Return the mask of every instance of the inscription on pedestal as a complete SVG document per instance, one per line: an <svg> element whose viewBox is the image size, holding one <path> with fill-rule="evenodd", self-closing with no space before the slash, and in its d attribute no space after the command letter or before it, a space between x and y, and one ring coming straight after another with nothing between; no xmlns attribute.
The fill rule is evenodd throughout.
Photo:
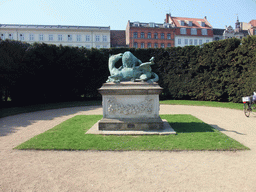
<svg viewBox="0 0 256 192"><path fill-rule="evenodd" d="M144 113L152 114L153 108L153 99L148 96L149 97L146 97L144 101L140 102L137 104L128 104L118 103L116 98L115 97L111 97L107 99L107 106L109 114L114 114L118 113L119 114L130 115L134 115Z"/></svg>

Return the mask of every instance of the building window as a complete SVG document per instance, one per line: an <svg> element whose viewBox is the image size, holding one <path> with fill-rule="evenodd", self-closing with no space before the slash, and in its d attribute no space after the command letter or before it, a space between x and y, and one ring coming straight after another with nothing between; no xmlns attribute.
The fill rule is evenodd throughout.
<svg viewBox="0 0 256 192"><path fill-rule="evenodd" d="M194 39L194 45L197 45L197 39Z"/></svg>
<svg viewBox="0 0 256 192"><path fill-rule="evenodd" d="M188 39L185 39L185 45L188 45Z"/></svg>
<svg viewBox="0 0 256 192"><path fill-rule="evenodd" d="M145 38L145 36L144 32L141 32L141 38Z"/></svg>
<svg viewBox="0 0 256 192"><path fill-rule="evenodd" d="M154 39L158 39L158 33L154 33Z"/></svg>
<svg viewBox="0 0 256 192"><path fill-rule="evenodd" d="M196 28L192 28L191 31L191 35L197 35L197 29Z"/></svg>
<svg viewBox="0 0 256 192"><path fill-rule="evenodd" d="M30 41L34 41L34 34L29 34L29 39Z"/></svg>
<svg viewBox="0 0 256 192"><path fill-rule="evenodd" d="M68 41L72 41L72 35L68 35Z"/></svg>
<svg viewBox="0 0 256 192"><path fill-rule="evenodd" d="M169 32L167 35L167 39L171 39L171 34Z"/></svg>
<svg viewBox="0 0 256 192"><path fill-rule="evenodd" d="M81 35L77 35L77 42L81 42Z"/></svg>
<svg viewBox="0 0 256 192"><path fill-rule="evenodd" d="M180 31L181 34L186 34L186 28L181 28Z"/></svg>
<svg viewBox="0 0 256 192"><path fill-rule="evenodd" d="M134 44L134 48L138 48L138 43L136 41Z"/></svg>
<svg viewBox="0 0 256 192"><path fill-rule="evenodd" d="M165 39L165 34L163 33L161 33L161 39Z"/></svg>
<svg viewBox="0 0 256 192"><path fill-rule="evenodd" d="M254 35L256 35L256 29L254 29Z"/></svg>
<svg viewBox="0 0 256 192"><path fill-rule="evenodd" d="M43 41L44 39L44 35L43 34L39 34L39 41Z"/></svg>
<svg viewBox="0 0 256 192"><path fill-rule="evenodd" d="M202 29L202 35L207 35L207 29Z"/></svg>
<svg viewBox="0 0 256 192"><path fill-rule="evenodd" d="M181 22L180 20L180 25L183 26L185 25L183 19Z"/></svg>
<svg viewBox="0 0 256 192"><path fill-rule="evenodd" d="M178 45L181 45L181 39L178 39Z"/></svg>
<svg viewBox="0 0 256 192"><path fill-rule="evenodd" d="M98 42L100 41L100 36L98 35L95 36L95 41Z"/></svg>
<svg viewBox="0 0 256 192"><path fill-rule="evenodd" d="M86 35L86 42L89 42L90 40L90 35Z"/></svg>
<svg viewBox="0 0 256 192"><path fill-rule="evenodd" d="M189 45L193 45L193 40L191 38L189 41Z"/></svg>
<svg viewBox="0 0 256 192"><path fill-rule="evenodd" d="M171 47L171 43L168 43L167 47Z"/></svg>
<svg viewBox="0 0 256 192"><path fill-rule="evenodd" d="M96 48L99 49L100 49L100 45L96 45Z"/></svg>
<svg viewBox="0 0 256 192"><path fill-rule="evenodd" d="M89 45L85 45L86 48L89 49L92 47Z"/></svg>
<svg viewBox="0 0 256 192"><path fill-rule="evenodd" d="M164 43L161 43L161 48L165 48L165 47Z"/></svg>
<svg viewBox="0 0 256 192"><path fill-rule="evenodd" d="M105 42L107 42L107 36L105 35L102 36L102 41Z"/></svg>
<svg viewBox="0 0 256 192"><path fill-rule="evenodd" d="M202 40L199 40L199 45L202 45Z"/></svg>
<svg viewBox="0 0 256 192"><path fill-rule="evenodd" d="M51 33L49 36L49 41L53 41L53 35Z"/></svg>
<svg viewBox="0 0 256 192"><path fill-rule="evenodd" d="M144 43L141 43L141 48L145 48Z"/></svg>
<svg viewBox="0 0 256 192"><path fill-rule="evenodd" d="M147 48L151 48L151 43L148 43Z"/></svg>
<svg viewBox="0 0 256 192"><path fill-rule="evenodd" d="M191 20L190 22L189 20L188 25L188 26L192 26L193 25Z"/></svg>
<svg viewBox="0 0 256 192"><path fill-rule="evenodd" d="M9 39L12 40L13 40L13 34L9 34Z"/></svg>
<svg viewBox="0 0 256 192"><path fill-rule="evenodd" d="M201 26L204 27L205 27L205 22L201 22Z"/></svg>
<svg viewBox="0 0 256 192"><path fill-rule="evenodd" d="M148 35L148 39L151 39L151 33L149 31Z"/></svg>
<svg viewBox="0 0 256 192"><path fill-rule="evenodd" d="M58 35L58 41L62 41L63 37L62 39L62 35Z"/></svg>
<svg viewBox="0 0 256 192"><path fill-rule="evenodd" d="M206 40L206 43L209 43L209 40Z"/></svg>
<svg viewBox="0 0 256 192"><path fill-rule="evenodd" d="M137 32L134 32L133 36L135 39L138 38Z"/></svg>
<svg viewBox="0 0 256 192"><path fill-rule="evenodd" d="M154 48L158 48L158 44L156 42L154 45Z"/></svg>
<svg viewBox="0 0 256 192"><path fill-rule="evenodd" d="M24 41L25 39L25 38L24 34L20 34L20 41Z"/></svg>
<svg viewBox="0 0 256 192"><path fill-rule="evenodd" d="M0 39L5 40L5 34L1 34Z"/></svg>

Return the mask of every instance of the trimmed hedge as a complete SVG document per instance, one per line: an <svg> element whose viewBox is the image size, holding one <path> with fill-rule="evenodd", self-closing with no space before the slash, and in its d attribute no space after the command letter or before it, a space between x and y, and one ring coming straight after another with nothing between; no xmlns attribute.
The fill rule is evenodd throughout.
<svg viewBox="0 0 256 192"><path fill-rule="evenodd" d="M241 41L236 38L219 41L215 41L201 46L193 46L152 49L117 48L105 49L90 49L42 44L37 43L32 45L11 40L0 41L0 95L3 101L7 101L8 96L17 105L24 104L53 102L60 101L71 101L83 99L97 98L101 98L97 90L107 79L109 75L108 66L108 61L109 55L130 51L143 62L148 61L154 55L156 64L152 66L154 71L158 74L160 78L159 83L164 89L161 99L187 99L211 101L224 101L241 102L241 96L251 95L253 91L256 91L256 36L249 36ZM117 65L121 65L121 60Z"/></svg>

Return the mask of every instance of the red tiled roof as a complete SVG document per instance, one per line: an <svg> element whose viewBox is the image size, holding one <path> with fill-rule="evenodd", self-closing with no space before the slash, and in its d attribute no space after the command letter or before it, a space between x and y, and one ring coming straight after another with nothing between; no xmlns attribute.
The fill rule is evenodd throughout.
<svg viewBox="0 0 256 192"><path fill-rule="evenodd" d="M212 29L212 27L206 19L191 18L177 17L170 17L170 22L173 22L174 23L176 27L189 28L201 28ZM188 21L192 21L192 26L189 26L187 22ZM184 21L185 25L183 27L180 23L180 21ZM201 22L205 22L205 27L203 27L201 26Z"/></svg>
<svg viewBox="0 0 256 192"><path fill-rule="evenodd" d="M249 23L254 27L256 27L256 20L251 20Z"/></svg>

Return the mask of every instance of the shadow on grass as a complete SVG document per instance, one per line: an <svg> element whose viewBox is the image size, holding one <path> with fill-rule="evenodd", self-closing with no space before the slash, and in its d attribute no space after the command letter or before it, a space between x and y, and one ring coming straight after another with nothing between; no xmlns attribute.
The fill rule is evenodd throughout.
<svg viewBox="0 0 256 192"><path fill-rule="evenodd" d="M211 126L202 122L203 123L198 122L194 122L186 123L182 122L178 122L176 123L170 123L171 127L178 133L184 133L201 132L214 132L214 128Z"/></svg>

